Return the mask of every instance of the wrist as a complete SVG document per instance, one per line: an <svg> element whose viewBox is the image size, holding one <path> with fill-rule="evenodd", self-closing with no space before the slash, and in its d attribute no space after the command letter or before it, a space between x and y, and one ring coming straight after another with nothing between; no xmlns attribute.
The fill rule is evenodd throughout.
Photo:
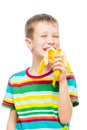
<svg viewBox="0 0 87 130"><path fill-rule="evenodd" d="M61 85L65 84L63 85L67 84L67 82L66 78L61 79L59 80L59 84Z"/></svg>

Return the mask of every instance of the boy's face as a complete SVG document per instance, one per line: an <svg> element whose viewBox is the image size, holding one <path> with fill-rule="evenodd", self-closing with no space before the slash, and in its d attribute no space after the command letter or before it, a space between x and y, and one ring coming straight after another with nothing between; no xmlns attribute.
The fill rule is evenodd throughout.
<svg viewBox="0 0 87 130"><path fill-rule="evenodd" d="M60 47L59 42L59 31L58 26L57 24L53 24L45 22L41 22L37 24L36 23L34 28L33 39L31 40L32 46L32 52L33 56L40 58L42 58L47 50L48 48L53 47L54 49L58 49Z"/></svg>

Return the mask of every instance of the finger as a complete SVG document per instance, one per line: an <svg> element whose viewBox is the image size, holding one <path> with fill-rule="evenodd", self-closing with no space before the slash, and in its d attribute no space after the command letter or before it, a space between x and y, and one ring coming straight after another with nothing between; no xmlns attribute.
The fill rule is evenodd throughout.
<svg viewBox="0 0 87 130"><path fill-rule="evenodd" d="M51 59L49 59L49 63L53 64L55 62Z"/></svg>
<svg viewBox="0 0 87 130"><path fill-rule="evenodd" d="M62 66L55 66L54 68L53 66L53 71L56 70L60 70L62 72L66 72L66 68Z"/></svg>
<svg viewBox="0 0 87 130"><path fill-rule="evenodd" d="M63 55L59 54L54 54L56 55L53 57L58 58L60 57L63 58Z"/></svg>
<svg viewBox="0 0 87 130"><path fill-rule="evenodd" d="M59 57L60 58L55 58L54 63L61 62L63 63L63 58Z"/></svg>

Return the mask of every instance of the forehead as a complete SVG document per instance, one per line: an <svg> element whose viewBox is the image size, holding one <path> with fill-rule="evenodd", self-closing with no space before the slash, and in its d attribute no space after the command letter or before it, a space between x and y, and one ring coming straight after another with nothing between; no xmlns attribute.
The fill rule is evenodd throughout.
<svg viewBox="0 0 87 130"><path fill-rule="evenodd" d="M34 26L34 32L40 33L45 32L56 32L56 34L59 30L59 28L58 23L54 23L44 22L38 22L40 23L36 23Z"/></svg>

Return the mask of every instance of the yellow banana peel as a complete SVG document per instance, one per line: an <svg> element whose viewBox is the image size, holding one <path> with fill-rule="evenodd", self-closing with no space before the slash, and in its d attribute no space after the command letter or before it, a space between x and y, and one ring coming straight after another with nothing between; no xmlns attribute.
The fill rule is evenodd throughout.
<svg viewBox="0 0 87 130"><path fill-rule="evenodd" d="M45 66L45 64L44 59L42 59L39 66L38 73L39 74L41 74Z"/></svg>
<svg viewBox="0 0 87 130"><path fill-rule="evenodd" d="M69 63L68 62L66 58L65 52L61 49L55 50L55 49L51 47L52 48L50 48L47 50L45 55L43 59L41 60L38 71L38 74L41 74L46 65L48 65L49 60L52 59L50 60L55 60L55 55L57 54L61 54L63 56L64 64L67 70L67 73L70 73L71 72L71 68ZM54 70L53 74L54 72L54 75L52 85L55 87L56 82L58 79L61 73L61 71L59 70Z"/></svg>

